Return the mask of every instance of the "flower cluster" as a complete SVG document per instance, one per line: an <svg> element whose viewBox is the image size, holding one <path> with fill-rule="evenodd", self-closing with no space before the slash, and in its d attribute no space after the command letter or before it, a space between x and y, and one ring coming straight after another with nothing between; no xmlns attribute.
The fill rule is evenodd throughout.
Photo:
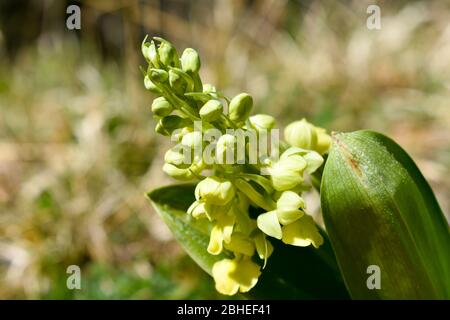
<svg viewBox="0 0 450 320"><path fill-rule="evenodd" d="M306 212L306 203L300 195L311 187L304 175L314 173L323 163L322 155L327 152L330 145L330 138L322 128L318 128L303 119L287 126L284 133L286 142L280 143L280 157L259 157L256 163L225 161L226 156L236 160L236 148L239 141L228 130L237 129L255 133L257 139L261 139L264 131L275 130L275 118L262 114L250 116L253 105L253 98L248 93L241 93L230 99L208 84L202 84L199 74L201 64L198 53L192 48L185 49L180 58L172 43L157 37L150 41L143 39L142 52L148 63L148 69L143 71L145 88L159 96L153 101L152 110L157 123L155 130L162 135L171 136L178 144L166 152L163 170L172 177L182 180L199 180L195 190L196 201L189 207L188 212L194 219L207 219L210 223L210 241L206 250L213 255L228 254L213 265L212 274L219 292L229 295L248 291L255 286L264 267L273 250L269 237L278 239L289 245L319 247L323 240L312 218ZM194 150L212 146L213 154L218 161L214 163L205 160L204 155ZM213 129L222 134L216 139L204 139L204 131ZM249 158L250 142L244 139L245 160ZM202 124L199 131L194 126L199 120Z"/></svg>

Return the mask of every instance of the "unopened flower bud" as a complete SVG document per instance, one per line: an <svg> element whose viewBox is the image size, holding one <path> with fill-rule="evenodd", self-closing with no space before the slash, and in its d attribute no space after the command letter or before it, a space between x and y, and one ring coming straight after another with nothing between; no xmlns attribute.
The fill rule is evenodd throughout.
<svg viewBox="0 0 450 320"><path fill-rule="evenodd" d="M168 150L165 154L164 159L165 163L168 163L173 165L179 168L183 168L184 169L190 167L192 163L192 153L188 152L180 152L184 150L183 149L179 150L177 148L173 148Z"/></svg>
<svg viewBox="0 0 450 320"><path fill-rule="evenodd" d="M217 120L219 118L223 111L223 107L222 103L218 100L212 99L205 103L202 108L201 108L199 113L202 120L210 122L211 121Z"/></svg>
<svg viewBox="0 0 450 320"><path fill-rule="evenodd" d="M248 118L253 106L253 98L249 94L245 93L241 93L234 97L231 101L229 105L229 118L238 125L244 123Z"/></svg>
<svg viewBox="0 0 450 320"><path fill-rule="evenodd" d="M164 117L169 115L173 110L173 106L163 97L159 97L155 99L154 99L151 107L152 111L156 116L160 117Z"/></svg>
<svg viewBox="0 0 450 320"><path fill-rule="evenodd" d="M212 204L223 206L232 200L235 194L234 186L231 182L222 178L212 176L205 179L199 182L195 190L195 195L197 200L200 201Z"/></svg>
<svg viewBox="0 0 450 320"><path fill-rule="evenodd" d="M183 53L180 60L181 60L181 64L182 68L183 71L188 72L197 73L199 70L201 65L200 58L196 50L195 50L191 48L186 48Z"/></svg>
<svg viewBox="0 0 450 320"><path fill-rule="evenodd" d="M153 67L158 68L161 66L160 61L159 55L155 44L154 41L150 41L152 42L146 44L147 49L145 51L147 56L146 57L147 60L151 63Z"/></svg>
<svg viewBox="0 0 450 320"><path fill-rule="evenodd" d="M173 70L169 70L169 83L172 89L174 89L174 91L180 94L185 92L187 85L186 81L177 73Z"/></svg>
<svg viewBox="0 0 450 320"><path fill-rule="evenodd" d="M152 68L151 70L150 68L149 74L150 80L157 83L161 83L165 82L168 78L168 72L167 72L164 70L160 69L156 69Z"/></svg>
<svg viewBox="0 0 450 320"><path fill-rule="evenodd" d="M161 122L158 122L155 127L155 132L162 135L167 136L171 135L170 134L163 126Z"/></svg>
<svg viewBox="0 0 450 320"><path fill-rule="evenodd" d="M193 128L190 126L186 126L186 127L175 129L171 134L171 140L174 141L181 142L182 139L184 135L188 133L193 131Z"/></svg>
<svg viewBox="0 0 450 320"><path fill-rule="evenodd" d="M167 163L166 162L163 166L163 171L170 176L176 179L181 180L189 180L193 178L193 175L189 168L179 168L171 164Z"/></svg>
<svg viewBox="0 0 450 320"><path fill-rule="evenodd" d="M147 74L144 78L144 87L148 90L152 92L157 94L161 93L160 89L151 81L148 75Z"/></svg>
<svg viewBox="0 0 450 320"><path fill-rule="evenodd" d="M234 162L235 155L236 151L236 140L237 140L235 136L228 134L223 134L218 140L216 146L216 159L219 164L233 164Z"/></svg>
<svg viewBox="0 0 450 320"><path fill-rule="evenodd" d="M315 150L317 143L317 133L315 127L304 119L293 122L286 127L284 132L285 140L292 146L309 150Z"/></svg>
<svg viewBox="0 0 450 320"><path fill-rule="evenodd" d="M160 45L158 49L158 52L161 63L165 66L174 66L176 62L177 60L178 62L178 56L175 47L168 41L164 39L158 37L154 37L154 39L160 42Z"/></svg>
<svg viewBox="0 0 450 320"><path fill-rule="evenodd" d="M192 131L194 132L189 132L184 135L181 141L181 144L192 149L201 148L203 144L203 136L201 132L199 131Z"/></svg>
<svg viewBox="0 0 450 320"><path fill-rule="evenodd" d="M142 54L147 61L151 61L150 60L148 53L148 49L150 45L150 42L147 42L148 34L144 39L141 44L141 50Z"/></svg>
<svg viewBox="0 0 450 320"><path fill-rule="evenodd" d="M203 93L215 93L217 92L215 86L214 86L211 84L203 84Z"/></svg>
<svg viewBox="0 0 450 320"><path fill-rule="evenodd" d="M249 120L251 124L255 129L259 131L264 130L270 130L275 127L275 120L273 116L262 114L256 114L258 115L250 116Z"/></svg>
<svg viewBox="0 0 450 320"><path fill-rule="evenodd" d="M174 130L188 126L191 124L191 121L187 119L179 117L180 116L174 115L169 115L160 119L156 127L156 132L157 132L166 136L171 134Z"/></svg>

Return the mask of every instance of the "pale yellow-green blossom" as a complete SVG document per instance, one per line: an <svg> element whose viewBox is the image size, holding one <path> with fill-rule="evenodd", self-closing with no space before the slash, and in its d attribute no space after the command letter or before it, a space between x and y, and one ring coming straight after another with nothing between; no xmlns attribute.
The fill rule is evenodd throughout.
<svg viewBox="0 0 450 320"><path fill-rule="evenodd" d="M308 215L305 215L293 223L282 227L282 241L287 244L304 247L308 246L312 244L316 248L323 244L323 238L320 233L312 217Z"/></svg>
<svg viewBox="0 0 450 320"><path fill-rule="evenodd" d="M216 290L225 295L235 295L238 291L243 292L248 292L255 286L261 273L260 271L260 267L249 258L242 257L244 258L224 259L215 263L212 269L212 274L215 281Z"/></svg>
<svg viewBox="0 0 450 320"><path fill-rule="evenodd" d="M195 190L195 195L197 200L217 205L224 205L233 199L235 193L235 189L232 183L225 179L219 177L213 176L214 177L209 177L199 182Z"/></svg>
<svg viewBox="0 0 450 320"><path fill-rule="evenodd" d="M283 234L282 231L282 225L287 225L293 223L304 215L304 212L300 209L304 209L305 205L304 201L297 193L290 191L284 191L279 198L277 202L277 207L276 209L259 215L257 219L257 227L266 234L277 239L282 239Z"/></svg>
<svg viewBox="0 0 450 320"><path fill-rule="evenodd" d="M276 162L269 167L269 171L273 185L276 191L281 191L288 190L294 188L300 184L304 181L303 172L307 165L307 163L303 157L299 155L292 155L288 157L281 157L279 161Z"/></svg>
<svg viewBox="0 0 450 320"><path fill-rule="evenodd" d="M249 117L249 121L253 128L254 128L258 131L265 130L270 130L274 128L276 123L275 118L269 115L263 114L258 114L253 116Z"/></svg>
<svg viewBox="0 0 450 320"><path fill-rule="evenodd" d="M245 93L241 93L234 97L231 101L229 105L229 111L228 115L231 120L232 121L238 124L243 124L249 116L253 106L253 98L249 94Z"/></svg>
<svg viewBox="0 0 450 320"><path fill-rule="evenodd" d="M223 242L230 243L232 239L233 229L235 222L235 217L227 212L225 212L226 208L224 211L220 212L211 231L209 244L207 250L211 254L216 255L221 253L223 248Z"/></svg>
<svg viewBox="0 0 450 320"><path fill-rule="evenodd" d="M225 254L230 259L222 259L214 264L212 271L217 290L222 294L229 295L248 291L256 285L259 277L274 249L271 241L279 240L290 245L319 247L324 241L311 216L305 213L306 205L301 193L311 187L306 176L317 171L324 162L322 155L330 148L331 139L324 129L316 127L304 119L294 122L287 126L284 133L287 143L281 142L281 155L278 160L273 157L259 159L254 163L235 163L238 157L238 138L230 130L243 130L248 136L255 135L257 144L272 133L276 123L272 116L264 114L250 115L253 108L253 97L247 93L240 93L230 99L210 84L203 84L199 74L201 64L198 52L189 47L179 56L174 46L164 39L155 37L148 41L145 37L141 47L142 53L149 66L143 70L145 88L158 96L153 102L151 107L156 124L155 131L160 134L171 137L171 141L178 143L164 154L163 172L178 180L199 181L195 189L195 200L186 211L194 221L204 219L209 231L209 241L206 250L211 255ZM211 129L219 135L216 139L205 139L206 132ZM250 157L250 142L245 142L245 160ZM259 174L260 169L265 169L269 176ZM211 151L208 157L203 152L205 148ZM197 121L202 121L200 131Z"/></svg>
<svg viewBox="0 0 450 320"><path fill-rule="evenodd" d="M183 53L180 60L181 60L181 64L183 71L195 73L199 71L201 65L200 58L196 50L191 48L186 48Z"/></svg>
<svg viewBox="0 0 450 320"><path fill-rule="evenodd" d="M202 106L199 112L201 119L207 121L214 121L216 120L222 115L223 111L223 106L220 100L215 99L211 99Z"/></svg>
<svg viewBox="0 0 450 320"><path fill-rule="evenodd" d="M304 119L290 123L285 129L284 134L285 140L292 146L308 150L314 150L320 154L324 154L329 150L331 143L331 137L327 134L325 129L317 127L310 123L305 119Z"/></svg>

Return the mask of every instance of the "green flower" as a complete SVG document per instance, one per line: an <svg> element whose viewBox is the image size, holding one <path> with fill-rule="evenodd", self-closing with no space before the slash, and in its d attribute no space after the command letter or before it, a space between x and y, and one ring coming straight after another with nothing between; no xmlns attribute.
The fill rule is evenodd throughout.
<svg viewBox="0 0 450 320"><path fill-rule="evenodd" d="M224 259L215 263L212 269L212 274L215 281L217 291L225 295L235 295L238 291L243 292L247 292L253 288L257 284L260 273L260 267L248 257L241 257L243 258L228 259Z"/></svg>
<svg viewBox="0 0 450 320"><path fill-rule="evenodd" d="M178 180L185 181L191 180L196 177L196 175L200 174L205 168L205 165L201 159L192 164L187 168L180 168L174 165L169 163L165 163L163 166L163 171L167 174L173 178Z"/></svg>
<svg viewBox="0 0 450 320"><path fill-rule="evenodd" d="M174 66L177 64L178 60L178 56L176 50L172 44L166 40L158 37L154 37L154 39L160 42L160 44L157 51L158 51L159 60L163 65L167 67L170 66Z"/></svg>
<svg viewBox="0 0 450 320"><path fill-rule="evenodd" d="M152 82L157 83L163 83L168 80L168 76L169 78L168 72L162 69L156 69L152 68L149 72L149 77Z"/></svg>
<svg viewBox="0 0 450 320"><path fill-rule="evenodd" d="M286 141L292 146L310 150L315 150L317 143L317 133L314 126L304 119L293 122L286 127L284 131L284 136Z"/></svg>
<svg viewBox="0 0 450 320"><path fill-rule="evenodd" d="M255 246L254 242L250 237L245 235L245 234L238 232L233 232L228 242L226 240L224 245L226 249L231 251L236 254L240 254L252 257L255 251Z"/></svg>
<svg viewBox="0 0 450 320"><path fill-rule="evenodd" d="M248 118L252 109L253 105L253 98L249 94L245 93L241 93L234 97L231 101L229 105L229 113L228 115L231 121L235 122L238 125L243 124Z"/></svg>
<svg viewBox="0 0 450 320"><path fill-rule="evenodd" d="M179 94L183 94L186 90L187 86L187 82L182 78L180 74L171 69L168 73L169 75L169 83L172 89Z"/></svg>
<svg viewBox="0 0 450 320"><path fill-rule="evenodd" d="M217 93L216 87L214 85L210 84L203 84L203 88L202 92L205 93L209 94L213 94Z"/></svg>
<svg viewBox="0 0 450 320"><path fill-rule="evenodd" d="M331 137L327 134L325 129L318 127L316 127L303 118L302 120L293 122L286 127L284 133L285 138L288 143L292 146L308 150L312 150L316 151L320 154L324 154L329 150L331 143Z"/></svg>
<svg viewBox="0 0 450 320"><path fill-rule="evenodd" d="M225 212L229 212L231 206L227 205L224 206L216 205L199 201L194 201L188 209L186 213L190 214L193 218L198 219L207 218L210 222L217 220L219 216Z"/></svg>
<svg viewBox="0 0 450 320"><path fill-rule="evenodd" d="M150 42L145 41L147 40L148 36L146 36L143 41L141 45L141 50L144 57L149 63L152 66L158 68L160 67L160 61L156 46L153 40Z"/></svg>
<svg viewBox="0 0 450 320"><path fill-rule="evenodd" d="M178 146L168 150L165 154L164 159L165 163L168 163L173 165L179 168L185 168L183 169L190 167L193 161L193 157L192 153L184 152L180 152L185 150L181 148L181 151Z"/></svg>
<svg viewBox="0 0 450 320"><path fill-rule="evenodd" d="M292 156L301 156L306 161L306 165L305 172L309 174L313 173L314 172L322 165L324 160L322 156L316 152L311 150L307 150L300 148L295 147L291 147L285 151L280 158L280 159L284 159L288 158Z"/></svg>
<svg viewBox="0 0 450 320"><path fill-rule="evenodd" d="M259 131L266 130L270 130L274 128L275 126L275 120L272 116L263 114L257 114L259 115L250 116L249 121L253 128L254 128Z"/></svg>
<svg viewBox="0 0 450 320"><path fill-rule="evenodd" d="M194 149L201 150L201 149L203 145L203 137L202 132L198 131L191 131L193 132L189 132L184 135L181 141L181 144L189 148Z"/></svg>
<svg viewBox="0 0 450 320"><path fill-rule="evenodd" d="M256 221L250 218L248 212L250 206L249 201L245 195L241 192L237 192L230 211L236 218L236 230L248 236L252 234L254 230L256 230Z"/></svg>
<svg viewBox="0 0 450 320"><path fill-rule="evenodd" d="M259 215L257 219L257 227L266 234L281 240L287 244L304 247L312 244L316 249L323 243L323 239L318 230L311 216L305 214L303 210L305 206L304 200L297 194L291 191L284 191L277 202L277 209L263 214Z"/></svg>
<svg viewBox="0 0 450 320"><path fill-rule="evenodd" d="M198 183L195 190L195 194L197 201L200 201L212 204L219 205L225 205L232 200L235 195L235 189L232 183L225 179L214 176L208 177Z"/></svg>
<svg viewBox="0 0 450 320"><path fill-rule="evenodd" d="M304 172L310 174L317 170L323 164L323 159L317 152L294 147L291 147L285 151L277 162L273 163L267 168L270 175L273 186L277 191L283 191L293 189L303 184L304 180L303 176Z"/></svg>
<svg viewBox="0 0 450 320"><path fill-rule="evenodd" d="M208 212L207 205L206 203L197 201L194 201L190 206L187 211L187 213L191 215L192 217L196 219L207 218L211 221L212 220Z"/></svg>
<svg viewBox="0 0 450 320"><path fill-rule="evenodd" d="M207 250L211 255L217 255L224 251L235 257L231 259L224 259L215 263L212 272L218 292L229 295L248 291L255 286L261 273L259 265L251 260L257 255L264 262L263 269L274 249L268 237L273 237L295 246L321 246L323 239L312 218L304 213L305 203L298 193L310 187L304 180L304 173L311 174L323 164L322 154L328 151L332 140L324 129L315 127L304 119L290 124L285 131L286 140L292 146L283 152L278 161L266 159L250 164L243 164L236 158L238 137L228 133L228 129L242 129L247 134L256 129L256 143L260 142L265 131L269 131L275 127L275 120L272 116L260 114L249 117L253 106L253 99L248 93L240 93L230 100L210 84L203 84L198 72L201 66L200 57L194 49L186 48L180 58L171 42L156 37L148 43L146 36L141 46L142 53L148 63L147 71L143 70L145 88L159 96L152 102L152 111L157 122L155 131L179 143L165 153L163 171L175 179L184 180L200 179L195 189L195 199L187 211L193 219L208 219L210 234ZM249 213L250 205L267 211L255 219ZM219 163L209 163L202 152L205 146ZM202 137L209 129L221 134L213 140ZM194 123L198 120L203 120L202 131L194 130ZM206 169L211 169L213 176L204 178L201 173ZM257 172L265 168L271 177L264 177ZM245 143L246 155L250 152L250 143ZM228 114L224 114L224 109L228 109Z"/></svg>
<svg viewBox="0 0 450 320"><path fill-rule="evenodd" d="M306 161L303 157L299 155L295 155L285 156L283 153L279 161L271 165L268 169L274 189L278 191L282 191L292 189L304 182L303 173L307 165Z"/></svg>
<svg viewBox="0 0 450 320"><path fill-rule="evenodd" d="M210 239L207 250L211 255L217 255L221 253L223 249L223 242L230 243L231 241L233 232L233 228L235 223L235 216L228 214L226 209L224 208L217 218L214 225L211 230Z"/></svg>
<svg viewBox="0 0 450 320"><path fill-rule="evenodd" d="M142 54L147 61L150 62L149 56L148 53L148 49L150 45L150 42L147 42L148 34L144 39L141 44L141 50Z"/></svg>
<svg viewBox="0 0 450 320"><path fill-rule="evenodd" d="M223 111L223 106L222 104L219 100L213 99L205 103L201 108L199 113L202 120L210 122L216 120L221 116Z"/></svg>
<svg viewBox="0 0 450 320"><path fill-rule="evenodd" d="M215 152L217 163L222 164L233 164L234 162L235 155L236 151L236 137L232 135L228 134L223 134L218 140L216 146Z"/></svg>
<svg viewBox="0 0 450 320"><path fill-rule="evenodd" d="M308 215L305 215L293 223L282 227L282 240L284 243L296 246L304 247L308 246L312 244L316 248L323 244L323 238L319 232L314 221L312 217Z"/></svg>
<svg viewBox="0 0 450 320"><path fill-rule="evenodd" d="M174 165L169 163L165 163L162 168L164 172L173 178L177 179L178 180L187 181L192 179L193 175L189 168L178 168L178 167Z"/></svg>
<svg viewBox="0 0 450 320"><path fill-rule="evenodd" d="M158 68L161 66L159 55L155 44L153 40L149 43L147 43L144 45L148 48L142 53L145 53L144 57L150 62L153 67Z"/></svg>
<svg viewBox="0 0 450 320"><path fill-rule="evenodd" d="M195 50L191 48L186 48L183 53L181 57L181 62L182 70L186 72L197 73L199 70L201 66L200 58L196 50Z"/></svg>
<svg viewBox="0 0 450 320"><path fill-rule="evenodd" d="M155 93L156 94L160 94L161 92L161 91L150 79L148 75L145 75L144 80L144 87L151 92Z"/></svg>
<svg viewBox="0 0 450 320"><path fill-rule="evenodd" d="M173 106L163 97L159 97L155 99L154 99L151 107L152 111L156 116L160 117L164 117L169 115L173 110Z"/></svg>
<svg viewBox="0 0 450 320"><path fill-rule="evenodd" d="M268 235L278 239L282 239L282 225L288 225L296 221L304 215L303 209L306 207L303 199L299 195L292 191L284 191L281 195L276 204L277 208L276 209L259 215L257 219L257 225L259 229Z"/></svg>
<svg viewBox="0 0 450 320"><path fill-rule="evenodd" d="M171 135L175 130L190 126L193 123L188 119L182 118L176 115L169 115L160 119L155 129L156 132L167 136Z"/></svg>
<svg viewBox="0 0 450 320"><path fill-rule="evenodd" d="M263 232L259 232L253 237L257 253L260 259L264 260L264 266L267 260L273 252L273 246L267 239Z"/></svg>
<svg viewBox="0 0 450 320"><path fill-rule="evenodd" d="M328 152L330 148L332 140L330 134L329 136L324 128L316 127L316 131L318 138L317 143L316 150L319 154L323 154Z"/></svg>

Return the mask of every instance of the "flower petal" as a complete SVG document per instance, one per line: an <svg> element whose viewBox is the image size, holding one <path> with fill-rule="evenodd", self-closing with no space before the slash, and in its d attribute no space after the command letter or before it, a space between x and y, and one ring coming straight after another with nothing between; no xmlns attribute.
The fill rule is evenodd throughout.
<svg viewBox="0 0 450 320"><path fill-rule="evenodd" d="M300 210L288 208L286 208L276 209L278 221L283 225L288 225L294 222L300 218L304 215L304 212Z"/></svg>
<svg viewBox="0 0 450 320"><path fill-rule="evenodd" d="M281 195L279 199L277 201L277 208L292 208L297 209L306 207L305 206L305 201L296 193L292 191L284 191Z"/></svg>
<svg viewBox="0 0 450 320"><path fill-rule="evenodd" d="M211 231L209 244L207 250L209 253L213 255L217 255L221 253L223 248L223 235L221 227L217 225L215 225L212 229Z"/></svg>
<svg viewBox="0 0 450 320"><path fill-rule="evenodd" d="M295 222L285 226L282 229L282 233L283 235L282 240L284 243L302 247L309 246L311 243L316 249L323 243L323 239L318 230L311 216L305 215Z"/></svg>
<svg viewBox="0 0 450 320"><path fill-rule="evenodd" d="M271 243L267 240L265 235L261 232L258 232L258 233L254 238L255 245L258 255L260 259L264 260L264 264L263 268L264 268L267 260L269 258L273 251L273 247Z"/></svg>
<svg viewBox="0 0 450 320"><path fill-rule="evenodd" d="M219 215L217 222L218 226L220 227L222 231L223 239L226 243L229 243L231 239L231 236L233 232L235 221L235 215L227 213L226 213Z"/></svg>
<svg viewBox="0 0 450 320"><path fill-rule="evenodd" d="M253 288L256 284L261 273L260 270L260 266L249 259L251 258L242 258L238 263L238 267L234 271L230 272L230 278L237 282L239 284L239 288L240 292L247 292Z"/></svg>
<svg viewBox="0 0 450 320"><path fill-rule="evenodd" d="M234 215L236 220L236 229L245 234L249 236L251 232L256 229L256 225L255 221L250 218L248 214L248 203L247 199L243 200L245 198L239 191L238 195L239 199L237 204L233 205L230 210L230 214Z"/></svg>
<svg viewBox="0 0 450 320"><path fill-rule="evenodd" d="M249 237L244 235L244 234L237 232L235 232L231 237L231 241L228 242L230 243L225 243L225 248L236 253L238 253L249 256L253 256L255 249L254 243L253 242Z"/></svg>
<svg viewBox="0 0 450 320"><path fill-rule="evenodd" d="M232 183L225 179L214 176L206 178L198 183L195 190L195 195L197 200L211 204L223 206L232 200L235 195L235 191Z"/></svg>
<svg viewBox="0 0 450 320"><path fill-rule="evenodd" d="M307 165L305 171L309 174L310 174L314 172L321 166L324 161L323 157L318 153L314 151L311 151L304 155L304 159L306 160Z"/></svg>
<svg viewBox="0 0 450 320"><path fill-rule="evenodd" d="M282 238L282 232L281 227L278 220L277 213L276 211L270 211L263 214L260 214L257 219L257 224L258 228L266 234L275 238L280 239Z"/></svg>
<svg viewBox="0 0 450 320"><path fill-rule="evenodd" d="M294 171L284 166L284 164L292 161L282 161L276 163L269 169L269 173L271 176L271 180L275 190L280 191L291 189L300 184L303 180L302 174L298 171Z"/></svg>
<svg viewBox="0 0 450 320"><path fill-rule="evenodd" d="M230 277L230 273L235 272L237 267L236 260L224 259L217 262L213 265L212 272L213 277L215 281L215 286L216 290L222 294L227 295L232 295L236 294L239 289L239 285L237 281Z"/></svg>
<svg viewBox="0 0 450 320"><path fill-rule="evenodd" d="M211 221L211 217L208 212L207 208L204 203L196 201L194 201L188 209L187 212L192 215L193 218L197 219L204 218L208 218L209 221Z"/></svg>

